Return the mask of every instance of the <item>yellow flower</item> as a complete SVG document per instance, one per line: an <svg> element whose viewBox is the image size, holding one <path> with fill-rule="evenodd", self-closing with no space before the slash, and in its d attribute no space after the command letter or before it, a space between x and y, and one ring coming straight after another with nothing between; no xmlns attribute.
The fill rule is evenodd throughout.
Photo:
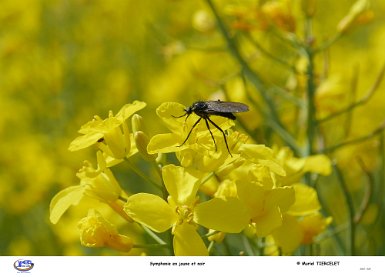
<svg viewBox="0 0 385 277"><path fill-rule="evenodd" d="M315 173L326 176L331 173L331 162L329 158L325 155L320 154L307 157L301 158L294 157L293 153L288 147L284 147L280 148L274 147L274 157L277 162L282 166L286 173L286 176L283 178L279 178L283 185L290 185L294 183L298 182L303 175L308 172Z"/></svg>
<svg viewBox="0 0 385 277"><path fill-rule="evenodd" d="M69 151L76 151L90 146L97 143L99 147L109 159L107 164L112 165L118 163L123 158L131 156L137 152L132 136L129 131L126 121L129 117L146 106L145 102L135 101L131 104L124 105L115 117L110 110L108 118L103 120L97 116L91 121L82 126L79 131L82 135L72 141L69 147Z"/></svg>
<svg viewBox="0 0 385 277"><path fill-rule="evenodd" d="M302 242L304 244L310 244L314 242L314 238L318 235L323 232L332 221L331 217L324 218L323 215L318 212L317 212L304 217L298 221L303 233L303 237Z"/></svg>
<svg viewBox="0 0 385 277"><path fill-rule="evenodd" d="M80 179L80 185L68 187L56 194L51 201L50 206L50 221L55 224L71 205L78 205L85 195L95 198L107 204L127 220L132 221L122 210L122 206L119 199L120 195L126 195L113 175L110 169L105 166L101 152L98 152L98 162L99 166L96 170L88 161L84 161L84 166L80 169L77 175Z"/></svg>
<svg viewBox="0 0 385 277"><path fill-rule="evenodd" d="M156 159L158 155L156 154L150 154L147 152L147 148L149 141L149 139L146 133L144 132L143 119L140 115L136 114L134 114L131 119L134 138L135 144L138 151L145 160L150 161L154 160Z"/></svg>
<svg viewBox="0 0 385 277"><path fill-rule="evenodd" d="M272 233L276 229L282 225L282 216L284 212L288 210L295 200L295 195L293 187L282 187L272 188L269 186L265 186L261 183L255 182L244 182L240 180L236 182L238 197L247 207L249 220L255 228L256 234L258 236L266 236Z"/></svg>
<svg viewBox="0 0 385 277"><path fill-rule="evenodd" d="M248 221L246 209L238 199L234 198L230 198L226 200L215 198L208 201L197 204L196 194L200 184L199 179L187 172L184 168L172 165L163 166L162 172L164 183L169 195L167 202L158 196L146 193L140 193L130 196L127 201L124 208L125 212L136 221L156 232L163 232L171 228L174 237L173 242L175 255L209 255L203 240L199 235L196 229L198 224L208 228L220 231L232 233L238 233L247 225Z"/></svg>
<svg viewBox="0 0 385 277"><path fill-rule="evenodd" d="M100 213L95 210L91 209L86 217L79 221L78 226L80 233L80 238L81 244L87 247L107 247L112 248L119 251L127 252L131 250L133 246L133 242L131 238L123 235L119 234L114 225L104 219Z"/></svg>
<svg viewBox="0 0 385 277"><path fill-rule="evenodd" d="M283 167L282 167L274 156L274 153L272 149L264 145L250 144L242 144L239 149L242 157L255 164L259 166L264 166L268 168L277 175L283 176L287 175Z"/></svg>
<svg viewBox="0 0 385 277"><path fill-rule="evenodd" d="M303 238L303 233L301 228L297 221L296 217L286 214L282 217L282 225L278 228L272 232L272 237L274 241L276 246L280 248L283 254L289 254L295 250L299 247Z"/></svg>
<svg viewBox="0 0 385 277"><path fill-rule="evenodd" d="M288 211L289 214L297 216L303 216L311 214L320 210L321 206L318 199L317 193L315 189L304 184L297 183L291 186L294 188L295 194L295 201Z"/></svg>
<svg viewBox="0 0 385 277"><path fill-rule="evenodd" d="M206 172L214 171L226 161L231 159L227 150L222 133L210 124L210 129L215 139L217 147L217 151L211 136L203 120L197 125L191 133L188 140L182 145L193 126L199 118L196 114L192 114L187 118L183 117L179 118L174 118L184 114L185 107L178 103L169 102L161 104L157 109L157 114L172 133L160 134L156 135L150 139L147 149L149 154L162 153L168 153L175 152L182 166L187 167L193 167L198 170ZM238 146L247 138L235 132L230 134L227 138L230 150L235 158ZM224 132L234 125L233 121L222 117L216 117L215 122Z"/></svg>
<svg viewBox="0 0 385 277"><path fill-rule="evenodd" d="M291 186L295 192L295 201L294 203L283 216L282 226L273 231L272 236L275 242L276 246L280 247L284 254L289 254L299 247L302 244L309 244L313 242L314 237L323 232L327 226L331 221L331 217L325 218L319 213L321 207L315 189L303 184L295 184Z"/></svg>
<svg viewBox="0 0 385 277"><path fill-rule="evenodd" d="M309 244L314 243L316 236L322 233L332 221L331 217L324 218L319 212L316 212L303 217L296 217L286 214L283 218L283 222L281 226L272 233L272 238L274 242L276 247L279 247L284 254L290 254L298 248L302 244Z"/></svg>
<svg viewBox="0 0 385 277"><path fill-rule="evenodd" d="M76 175L80 180L80 186L83 186L87 195L107 203L117 200L122 193L122 189L109 168L105 167L100 167L100 163L97 169L93 168L92 164L85 160L83 166ZM100 157L102 153L98 152L98 156Z"/></svg>
<svg viewBox="0 0 385 277"><path fill-rule="evenodd" d="M295 19L290 10L290 1L267 1L262 7L262 13L266 16L267 20L277 27L284 31L291 32L295 32L296 26Z"/></svg>
<svg viewBox="0 0 385 277"><path fill-rule="evenodd" d="M62 190L55 195L52 199L50 203L50 221L54 224L56 224L64 213L68 210L70 206L74 205L78 205L81 200L83 199L84 195L85 187L81 186L71 186Z"/></svg>

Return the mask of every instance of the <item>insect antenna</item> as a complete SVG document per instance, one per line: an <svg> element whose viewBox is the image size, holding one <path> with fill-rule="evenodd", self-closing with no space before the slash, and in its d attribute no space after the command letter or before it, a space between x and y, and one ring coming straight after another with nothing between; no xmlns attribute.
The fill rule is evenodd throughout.
<svg viewBox="0 0 385 277"><path fill-rule="evenodd" d="M180 116L178 116L170 115L174 118L181 118L187 115L187 113L184 114ZM188 115L186 118L187 120Z"/></svg>

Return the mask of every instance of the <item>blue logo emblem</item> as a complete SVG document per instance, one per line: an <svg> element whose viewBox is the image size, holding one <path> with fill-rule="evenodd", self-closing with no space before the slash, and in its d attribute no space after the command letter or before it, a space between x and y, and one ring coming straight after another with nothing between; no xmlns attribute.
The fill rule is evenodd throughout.
<svg viewBox="0 0 385 277"><path fill-rule="evenodd" d="M34 263L30 260L18 259L20 260L16 260L13 265L16 270L24 272L29 271L34 267Z"/></svg>

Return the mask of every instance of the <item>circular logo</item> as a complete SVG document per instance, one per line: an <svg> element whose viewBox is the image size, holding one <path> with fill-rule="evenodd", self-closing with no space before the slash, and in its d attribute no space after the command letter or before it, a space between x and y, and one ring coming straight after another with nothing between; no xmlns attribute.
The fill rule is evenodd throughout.
<svg viewBox="0 0 385 277"><path fill-rule="evenodd" d="M18 259L20 260L16 260L13 265L14 265L14 268L19 271L27 271L31 270L34 266L34 263L30 260Z"/></svg>

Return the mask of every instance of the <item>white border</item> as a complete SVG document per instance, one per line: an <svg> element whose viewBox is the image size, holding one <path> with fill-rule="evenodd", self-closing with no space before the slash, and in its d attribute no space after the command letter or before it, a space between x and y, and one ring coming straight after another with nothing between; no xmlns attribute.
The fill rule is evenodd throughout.
<svg viewBox="0 0 385 277"><path fill-rule="evenodd" d="M39 276L71 277L82 276L91 277L90 275L110 277L125 276L143 276L170 277L175 276L182 277L195 276L193 277L206 276L216 277L221 276L233 276L237 277L241 275L248 276L282 276L282 274L291 274L286 276L301 276L312 277L321 276L325 277L336 276L340 277L347 276L353 277L358 276L385 276L385 257L379 256L344 257L339 256L315 257L311 256L281 257L165 257L161 256L151 257L119 256L34 256L27 257L10 256L2 256L0 260L0 276L4 277L15 276ZM34 267L28 272L18 272L13 265L17 259L28 259L34 263Z"/></svg>

